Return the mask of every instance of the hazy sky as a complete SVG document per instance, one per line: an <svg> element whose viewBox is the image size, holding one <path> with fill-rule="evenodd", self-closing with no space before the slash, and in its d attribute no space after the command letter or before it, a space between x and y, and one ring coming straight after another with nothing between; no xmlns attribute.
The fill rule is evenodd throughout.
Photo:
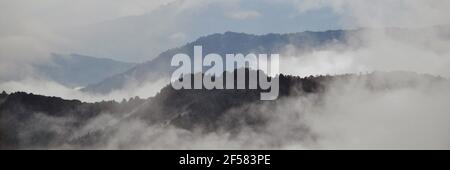
<svg viewBox="0 0 450 170"><path fill-rule="evenodd" d="M380 0L376 1L366 0L38 0L0 0L0 57L2 61L0 69L0 77L8 71L18 67L23 68L13 74L20 74L27 71L26 64L32 62L42 62L52 53L77 53L81 54L127 61L140 62L151 60L161 52L184 44L205 35L230 31L251 33L255 34L297 32L308 30L312 31L345 28L364 27L424 27L436 25L449 24L450 0Z"/></svg>
<svg viewBox="0 0 450 170"><path fill-rule="evenodd" d="M261 0L126 0L0 0L0 39L2 48L9 49L13 46L18 49L2 51L2 56L27 55L40 56L50 52L67 53L79 53L83 54L129 61L146 61L152 59L161 52L208 34L229 31L243 32L261 34L276 32L297 32L307 30L323 30L340 28L338 17L330 8L320 8L309 11L301 11L289 0L277 0L273 1ZM27 51L26 54L16 54L18 51Z"/></svg>
<svg viewBox="0 0 450 170"><path fill-rule="evenodd" d="M281 72L293 75L306 76L310 75L355 73L371 71L393 71L401 70L428 74L450 78L450 0L0 0L0 89L10 91L25 91L37 94L89 101L129 98L137 94L147 98L158 92L167 82L153 81L132 90L125 88L104 96L92 96L48 80L35 80L29 63L44 62L51 53L74 53L137 62L151 60L164 50L182 45L201 36L228 31L243 32L255 34L297 32L360 27L375 28L402 27L404 32L390 32L383 29L366 29L356 36L364 42L356 45L360 48L334 46L299 57L298 49L287 47L284 53L291 55L283 58ZM277 101L278 107L267 109L266 105L256 106L251 110L264 110L269 115L277 115L267 126L263 134L243 131L236 141L230 141L228 134L213 133L206 136L170 128L150 127L139 120L129 119L120 123L121 119L103 114L93 120L76 132L81 134L90 133L94 130L107 128L118 129L112 136L105 148L114 149L130 142L130 136L139 136L141 140L132 142L135 148L216 148L221 146L231 148L253 148L278 146L282 148L305 149L304 143L295 143L299 125L308 125L308 129L318 134L317 148L355 148L436 149L449 148L449 86L447 81L435 83L428 81L417 83L417 88L386 89L378 92L366 87L367 82L394 82L407 76L400 74L390 79L382 76L366 80L358 79L333 82L322 98L325 102L316 102L314 96L305 96ZM42 122L39 117L35 122L50 125L54 119L44 117ZM3 78L7 80L13 77L26 77L24 80L2 82ZM432 27L436 25L448 25L444 28ZM59 130L65 127L54 126Z"/></svg>

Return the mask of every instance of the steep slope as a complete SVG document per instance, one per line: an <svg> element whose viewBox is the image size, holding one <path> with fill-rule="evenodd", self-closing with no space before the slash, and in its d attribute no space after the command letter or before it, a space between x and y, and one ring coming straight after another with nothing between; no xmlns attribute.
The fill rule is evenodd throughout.
<svg viewBox="0 0 450 170"><path fill-rule="evenodd" d="M4 90L0 95L0 106L2 104L8 95Z"/></svg>
<svg viewBox="0 0 450 170"><path fill-rule="evenodd" d="M181 128L190 130L201 129L207 132L213 132L220 129L232 132L238 131L245 127L257 128L260 126L264 126L267 121L261 110L254 110L253 105L262 105L275 107L284 102L284 99L289 98L305 97L309 95L319 96L312 101L320 102L322 94L326 93L336 85L350 85L355 82L362 88L372 90L376 92L380 92L398 89L413 88L417 88L427 84L431 85L437 82L447 82L443 78L406 72L396 71L398 72L375 72L370 74L362 75L349 74L332 76L312 76L303 78L294 76L284 75L278 76L280 89L278 99L273 101L260 101L260 94L267 91L259 88L253 90L248 88L248 78L246 81L246 90L241 90L237 89L231 90L174 90L171 86L166 87L148 103L139 108L135 115L140 119L147 120L150 124L164 122ZM247 78L249 73L247 69Z"/></svg>
<svg viewBox="0 0 450 170"><path fill-rule="evenodd" d="M347 34L355 34L359 31L351 31L335 30L337 31L315 32L306 32L287 34L279 34L253 35L241 33L227 32L223 34L215 34L200 38L193 42L178 48L171 49L160 54L156 59L139 65L125 72L106 79L98 84L91 85L83 89L83 91L98 93L107 93L117 89L123 88L129 81L139 85L141 83L162 78L168 78L175 68L170 66L170 61L175 54L182 53L187 54L191 57L193 57L194 46L203 46L203 51L204 55L211 53L221 54L222 58L226 54L232 54L243 53L241 54L256 53L271 54L282 53L288 45L304 52L316 49L325 48L330 45L337 44L345 45L349 41L345 38Z"/></svg>
<svg viewBox="0 0 450 170"><path fill-rule="evenodd" d="M118 59L124 58L136 61L147 61L155 58L161 53L168 49L180 46L186 43L194 40L201 36L229 31L244 32L259 34L296 32L306 30L315 30L336 29L341 28L338 23L339 18L329 9L309 11L304 13L298 13L297 8L288 3L274 3L270 1L252 0L240 1L235 3L241 4L249 9L237 9L233 6L229 6L229 1L205 1L205 3L194 3L189 0L179 0L175 1L167 1L167 5L163 5L144 14L132 15L98 23L95 23L80 27L75 27L68 33L71 41L78 42L74 44L74 51L85 54L91 54L95 56L110 56L111 58ZM236 16L234 15L251 10L260 11L263 15L249 18Z"/></svg>
<svg viewBox="0 0 450 170"><path fill-rule="evenodd" d="M111 101L95 103L86 103L76 100L66 100L56 97L50 97L31 94L21 92L17 92L8 95L3 93L0 97L0 132L0 149L23 148L21 149L33 148L35 149L40 148L44 149L49 147L62 145L70 143L75 144L79 143L82 139L71 139L71 134L77 129L81 128L92 119L102 114L107 114L114 115L120 113L129 112L140 105L145 101L137 98L119 103ZM81 141L85 144L88 141Z"/></svg>
<svg viewBox="0 0 450 170"><path fill-rule="evenodd" d="M423 89L423 85L443 82L448 84L447 80L437 77L406 72L377 72L365 75L348 75L308 77L304 78L280 75L280 97L274 101L262 101L258 99L262 89L248 90L174 90L170 85L164 88L157 96L145 100L133 99L119 103L115 102L85 103L23 93L15 93L7 95L2 95L5 101L0 106L0 148L27 148L76 147L86 148L97 147L103 147L119 133L119 135L138 135L127 139L128 143L124 143L123 148L132 147L141 140L142 134L159 127L175 127L179 130L206 133L213 133L221 131L234 135L245 129L260 131L267 127L274 118L281 118L285 113L270 108L283 107L287 99L312 96L310 101L319 105L322 101L323 94L334 88L335 82L341 85L356 82L366 89L376 92L390 91L397 89ZM297 124L295 131L300 139L307 138L314 138L314 134L308 130L307 125ZM138 127L138 134L133 134L126 130Z"/></svg>
<svg viewBox="0 0 450 170"><path fill-rule="evenodd" d="M86 56L75 54L67 55L63 55L53 54L51 57L49 62L44 64L34 65L38 73L39 74L49 79L57 82L69 87L82 87L86 86L90 84L96 83L104 79L125 71L135 66L137 64L117 61L109 59Z"/></svg>

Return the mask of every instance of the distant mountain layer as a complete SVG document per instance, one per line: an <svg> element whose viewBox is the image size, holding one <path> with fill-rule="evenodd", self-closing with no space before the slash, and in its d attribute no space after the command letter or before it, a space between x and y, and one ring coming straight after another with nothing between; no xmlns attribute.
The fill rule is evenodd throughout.
<svg viewBox="0 0 450 170"><path fill-rule="evenodd" d="M49 62L48 63L36 65L34 66L39 74L51 80L59 83L69 87L84 87L90 84L98 83L100 81L116 74L121 73L135 66L137 64L117 61L109 59L86 56L75 54L67 55L63 55L53 54Z"/></svg>
<svg viewBox="0 0 450 170"><path fill-rule="evenodd" d="M183 53L193 57L194 46L203 46L203 54L215 53L219 54L223 57L227 54L236 54L240 53L245 54L252 53L273 54L282 53L288 45L295 48L300 51L306 52L316 49L325 48L330 45L339 44L345 45L348 41L346 38L348 34L355 34L359 31L351 31L335 30L337 31L313 32L306 32L286 34L278 34L254 35L241 33L227 32L223 34L215 34L199 38L195 41L178 48L171 49L160 54L156 59L139 65L125 72L108 78L98 83L86 87L82 91L97 93L107 93L117 89L122 89L131 80L134 84L138 84L150 81L154 81L161 78L168 78L175 69L169 65L173 56L179 53Z"/></svg>
<svg viewBox="0 0 450 170"><path fill-rule="evenodd" d="M259 34L278 32L288 33L303 30L315 30L334 29L341 28L338 23L339 17L334 14L332 10L328 9L314 10L303 13L298 13L297 7L289 4L291 3L274 3L271 1L251 0L239 1L247 9L236 9L233 5L229 6L229 1L207 1L194 5L197 7L192 8L192 2L185 0L178 0L176 1L167 1L167 5L161 5L145 14L128 16L75 28L69 31L68 36L74 42L72 48L77 52L82 53L93 54L97 56L109 56L115 59L130 59L138 61L154 59L159 54L164 51L171 48L180 46L201 36L216 33L221 33L230 30L238 32L247 32ZM263 13L261 16L247 16L247 10L251 6L250 12ZM241 16L241 12L245 13Z"/></svg>
<svg viewBox="0 0 450 170"><path fill-rule="evenodd" d="M114 134L134 126L153 127L163 127L170 126L189 131L196 131L200 130L204 133L223 131L234 134L249 128L257 131L271 120L265 112L270 112L270 109L282 103L284 99L313 95L319 96L313 100L320 104L321 95L331 88L331 82L339 81L344 82L357 82L371 91L385 91L396 89L415 87L422 83L445 82L446 80L441 78L404 72L397 72L381 73L380 72L364 75L357 75L323 76L303 78L280 75L280 96L278 100L272 101L262 101L258 99L262 89L248 90L175 90L169 84L155 97L143 100L138 98L131 99L120 103L115 102L85 103L75 100L64 100L60 98L40 96L24 93L0 94L0 149L23 148L50 148L57 147L93 148L106 145L108 141L112 140ZM308 138L309 134L307 127L299 126L295 133L307 135L301 137ZM130 145L123 144L124 148L135 146L142 136L136 136ZM251 107L255 105L263 105L265 109L256 109ZM127 122L139 120L139 122L126 125ZM275 112L271 114L283 114Z"/></svg>

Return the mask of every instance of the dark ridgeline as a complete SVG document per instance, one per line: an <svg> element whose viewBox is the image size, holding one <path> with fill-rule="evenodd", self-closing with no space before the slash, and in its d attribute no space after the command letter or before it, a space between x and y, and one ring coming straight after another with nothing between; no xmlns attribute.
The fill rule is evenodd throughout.
<svg viewBox="0 0 450 170"><path fill-rule="evenodd" d="M32 133L29 141L20 141L19 136L22 130L35 128L33 123L40 123L35 121L41 121L35 117L62 119L73 119L65 125L69 128L77 128L81 126L90 119L102 113L114 114L126 112L142 104L145 101L138 98L133 98L128 101L120 103L110 101L94 103L87 103L76 100L66 100L56 97L50 97L20 92L16 92L5 96L1 95L0 101L4 98L4 102L0 102L0 130L0 149L5 148L16 148L21 146L34 147L44 147L50 144L49 142L55 138L59 138L58 133L45 129L37 130ZM51 122L56 124L57 122Z"/></svg>
<svg viewBox="0 0 450 170"><path fill-rule="evenodd" d="M222 77L226 74L234 74L235 89L219 89L207 90L206 88L200 89L188 89L176 90L169 86L163 89L148 103L139 108L136 115L141 119L148 120L150 124L163 122L170 124L186 129L202 129L206 132L214 131L218 129L233 130L238 130L240 125L226 123L229 122L239 122L243 125L263 125L264 121L260 118L256 117L252 114L243 113L232 118L237 120L229 120L227 113L232 109L252 104L275 103L277 101L261 101L260 96L262 92L266 92L269 90L262 90L256 82L258 89L249 89L249 72L257 72L253 70L245 69L246 76L245 85L246 89L237 89L237 72L225 72ZM318 93L324 90L326 82L333 78L330 76L322 76L311 78L304 78L282 75L278 75L280 85L279 98L290 97L307 93ZM192 85L193 86L194 75L191 75ZM223 87L225 87L226 81L224 77ZM261 70L256 74L264 74Z"/></svg>
<svg viewBox="0 0 450 170"><path fill-rule="evenodd" d="M141 83L162 78L170 78L170 74L177 68L169 66L173 56L180 53L186 54L192 58L194 53L194 46L203 46L203 56L212 53L220 54L223 58L227 54L236 54L241 53L245 55L250 53L261 54L278 54L283 52L287 46L289 46L297 49L299 54L302 52L306 53L313 50L320 50L338 44L342 46L347 45L356 40L348 40L347 35L355 35L359 33L359 30L332 30L334 31L314 32L309 31L297 33L283 34L278 34L256 35L242 33L228 32L221 34L214 34L202 37L193 42L187 44L181 47L170 49L162 53L152 60L139 65L125 72L108 78L99 83L87 86L83 91L98 93L107 93L117 89L122 89L126 84L131 76L137 83ZM362 44L360 43L351 43L354 44Z"/></svg>
<svg viewBox="0 0 450 170"><path fill-rule="evenodd" d="M199 90L175 90L169 85L164 88L154 98L144 99L134 98L120 103L111 101L92 103L86 103L75 100L66 100L59 98L42 96L19 92L10 94L2 93L0 97L0 149L29 148L47 148L51 146L62 146L67 143L88 148L100 143L107 136L108 130L94 132L87 135L74 138L72 133L86 125L90 120L101 115L113 115L124 118L120 121L135 119L143 120L149 125L166 126L170 125L187 130L200 129L205 133L221 130L228 131L232 134L239 131L244 127L257 130L265 125L269 118L259 110L252 110L252 105L266 104L272 107L285 98L314 94L319 96L326 91L332 81L340 81L345 83L351 79L361 80L367 88L375 90L383 90L403 87L414 86L420 81L432 82L444 80L435 77L403 72L397 72L381 73L377 72L365 75L357 75L351 74L335 76L313 76L302 78L293 76L279 75L280 87L280 95L277 101L260 101L261 89L229 90L222 90L218 89L210 90L203 89ZM63 134L50 127L55 126L66 130ZM24 134L28 134L26 140L22 139ZM250 70L245 70L248 74Z"/></svg>
<svg viewBox="0 0 450 170"><path fill-rule="evenodd" d="M5 91L2 91L1 95L0 93L0 104L2 104L4 100L5 100L8 95Z"/></svg>
<svg viewBox="0 0 450 170"><path fill-rule="evenodd" d="M8 94L4 91L2 91L2 93L0 95L0 99L1 99L5 98Z"/></svg>

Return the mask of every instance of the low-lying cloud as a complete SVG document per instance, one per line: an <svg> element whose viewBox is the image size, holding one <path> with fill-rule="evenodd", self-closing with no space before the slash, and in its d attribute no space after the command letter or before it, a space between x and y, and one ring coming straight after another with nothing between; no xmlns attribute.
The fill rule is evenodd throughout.
<svg viewBox="0 0 450 170"><path fill-rule="evenodd" d="M59 133L65 139L56 139L49 148L139 149L450 149L450 117L449 113L450 87L448 81L413 81L414 86L403 86L378 90L370 88L375 83L385 83L408 78L403 74L389 78L376 76L371 80L357 78L345 81L336 81L327 85L326 93L280 99L276 104L250 105L252 112L269 119L269 123L257 131L250 127L244 128L237 135L224 131L205 133L200 129L191 131L171 126L157 125L150 125L142 120L129 118L122 115L113 115L106 113L88 121L84 126L75 128L71 126L75 120L68 118L55 119L38 114L30 121L30 125L20 135L25 142L37 127ZM292 0L298 7L299 11L305 11L321 8L331 8L343 17L342 24L354 27L370 27L362 30L358 35L347 36L350 40L357 39L362 41L351 42L348 46L337 45L307 53L288 47L282 52L281 73L303 76L401 70L428 74L450 78L450 58L449 1L443 0L430 1L410 0L383 1L369 2L360 0L344 1L340 0L326 1ZM66 42L64 38L56 35L49 29L33 29L29 30L24 27L5 27L6 33L0 31L0 54L2 58L0 65L0 77L11 73L28 75L34 71L25 64L27 60L40 61L34 56L43 56L51 51L55 53L54 42ZM158 92L168 82L163 80L143 86L130 84L128 88L100 97L82 93L48 81L32 79L25 79L0 83L0 90L15 91L23 91L46 95L86 101L95 101L128 98L134 96L149 97ZM92 145L65 143L60 141L71 140L99 132L102 136ZM232 108L229 115L243 114L241 108ZM43 23L28 22L32 24L46 28ZM132 10L124 13L140 13L139 10ZM257 15L248 13L236 17ZM11 23L11 20L1 20Z"/></svg>
<svg viewBox="0 0 450 170"><path fill-rule="evenodd" d="M262 126L245 125L237 132L228 131L224 129L206 133L203 129L188 130L164 123L150 124L144 120L132 117L133 112L117 114L103 113L82 123L82 126L74 126L77 120L70 117L58 118L37 114L30 120L28 126L21 130L21 140L26 142L37 131L50 131L57 134L48 147L54 149L209 149L450 149L449 123L450 117L448 113L450 109L447 102L450 98L450 84L448 80L434 78L427 75L418 76L412 73L400 72L374 73L369 75L355 76L349 79L337 79L327 84L325 92L282 98L274 103L259 103L229 109L226 115L231 117L246 114L251 114L268 121ZM83 142L84 138L95 136L91 142ZM32 147L37 145L30 143Z"/></svg>
<svg viewBox="0 0 450 170"><path fill-rule="evenodd" d="M134 97L147 98L152 97L158 93L162 88L168 85L169 80L161 79L150 82L146 82L138 85L133 82L127 83L124 88L115 90L107 94L95 94L87 92L84 92L79 89L70 88L55 82L43 79L26 78L21 80L15 81L9 81L0 83L0 89L5 91L9 93L16 92L25 92L40 95L61 97L62 98L71 100L72 99L80 100L84 102L91 102L110 101L112 100L120 102L124 99L129 99Z"/></svg>

